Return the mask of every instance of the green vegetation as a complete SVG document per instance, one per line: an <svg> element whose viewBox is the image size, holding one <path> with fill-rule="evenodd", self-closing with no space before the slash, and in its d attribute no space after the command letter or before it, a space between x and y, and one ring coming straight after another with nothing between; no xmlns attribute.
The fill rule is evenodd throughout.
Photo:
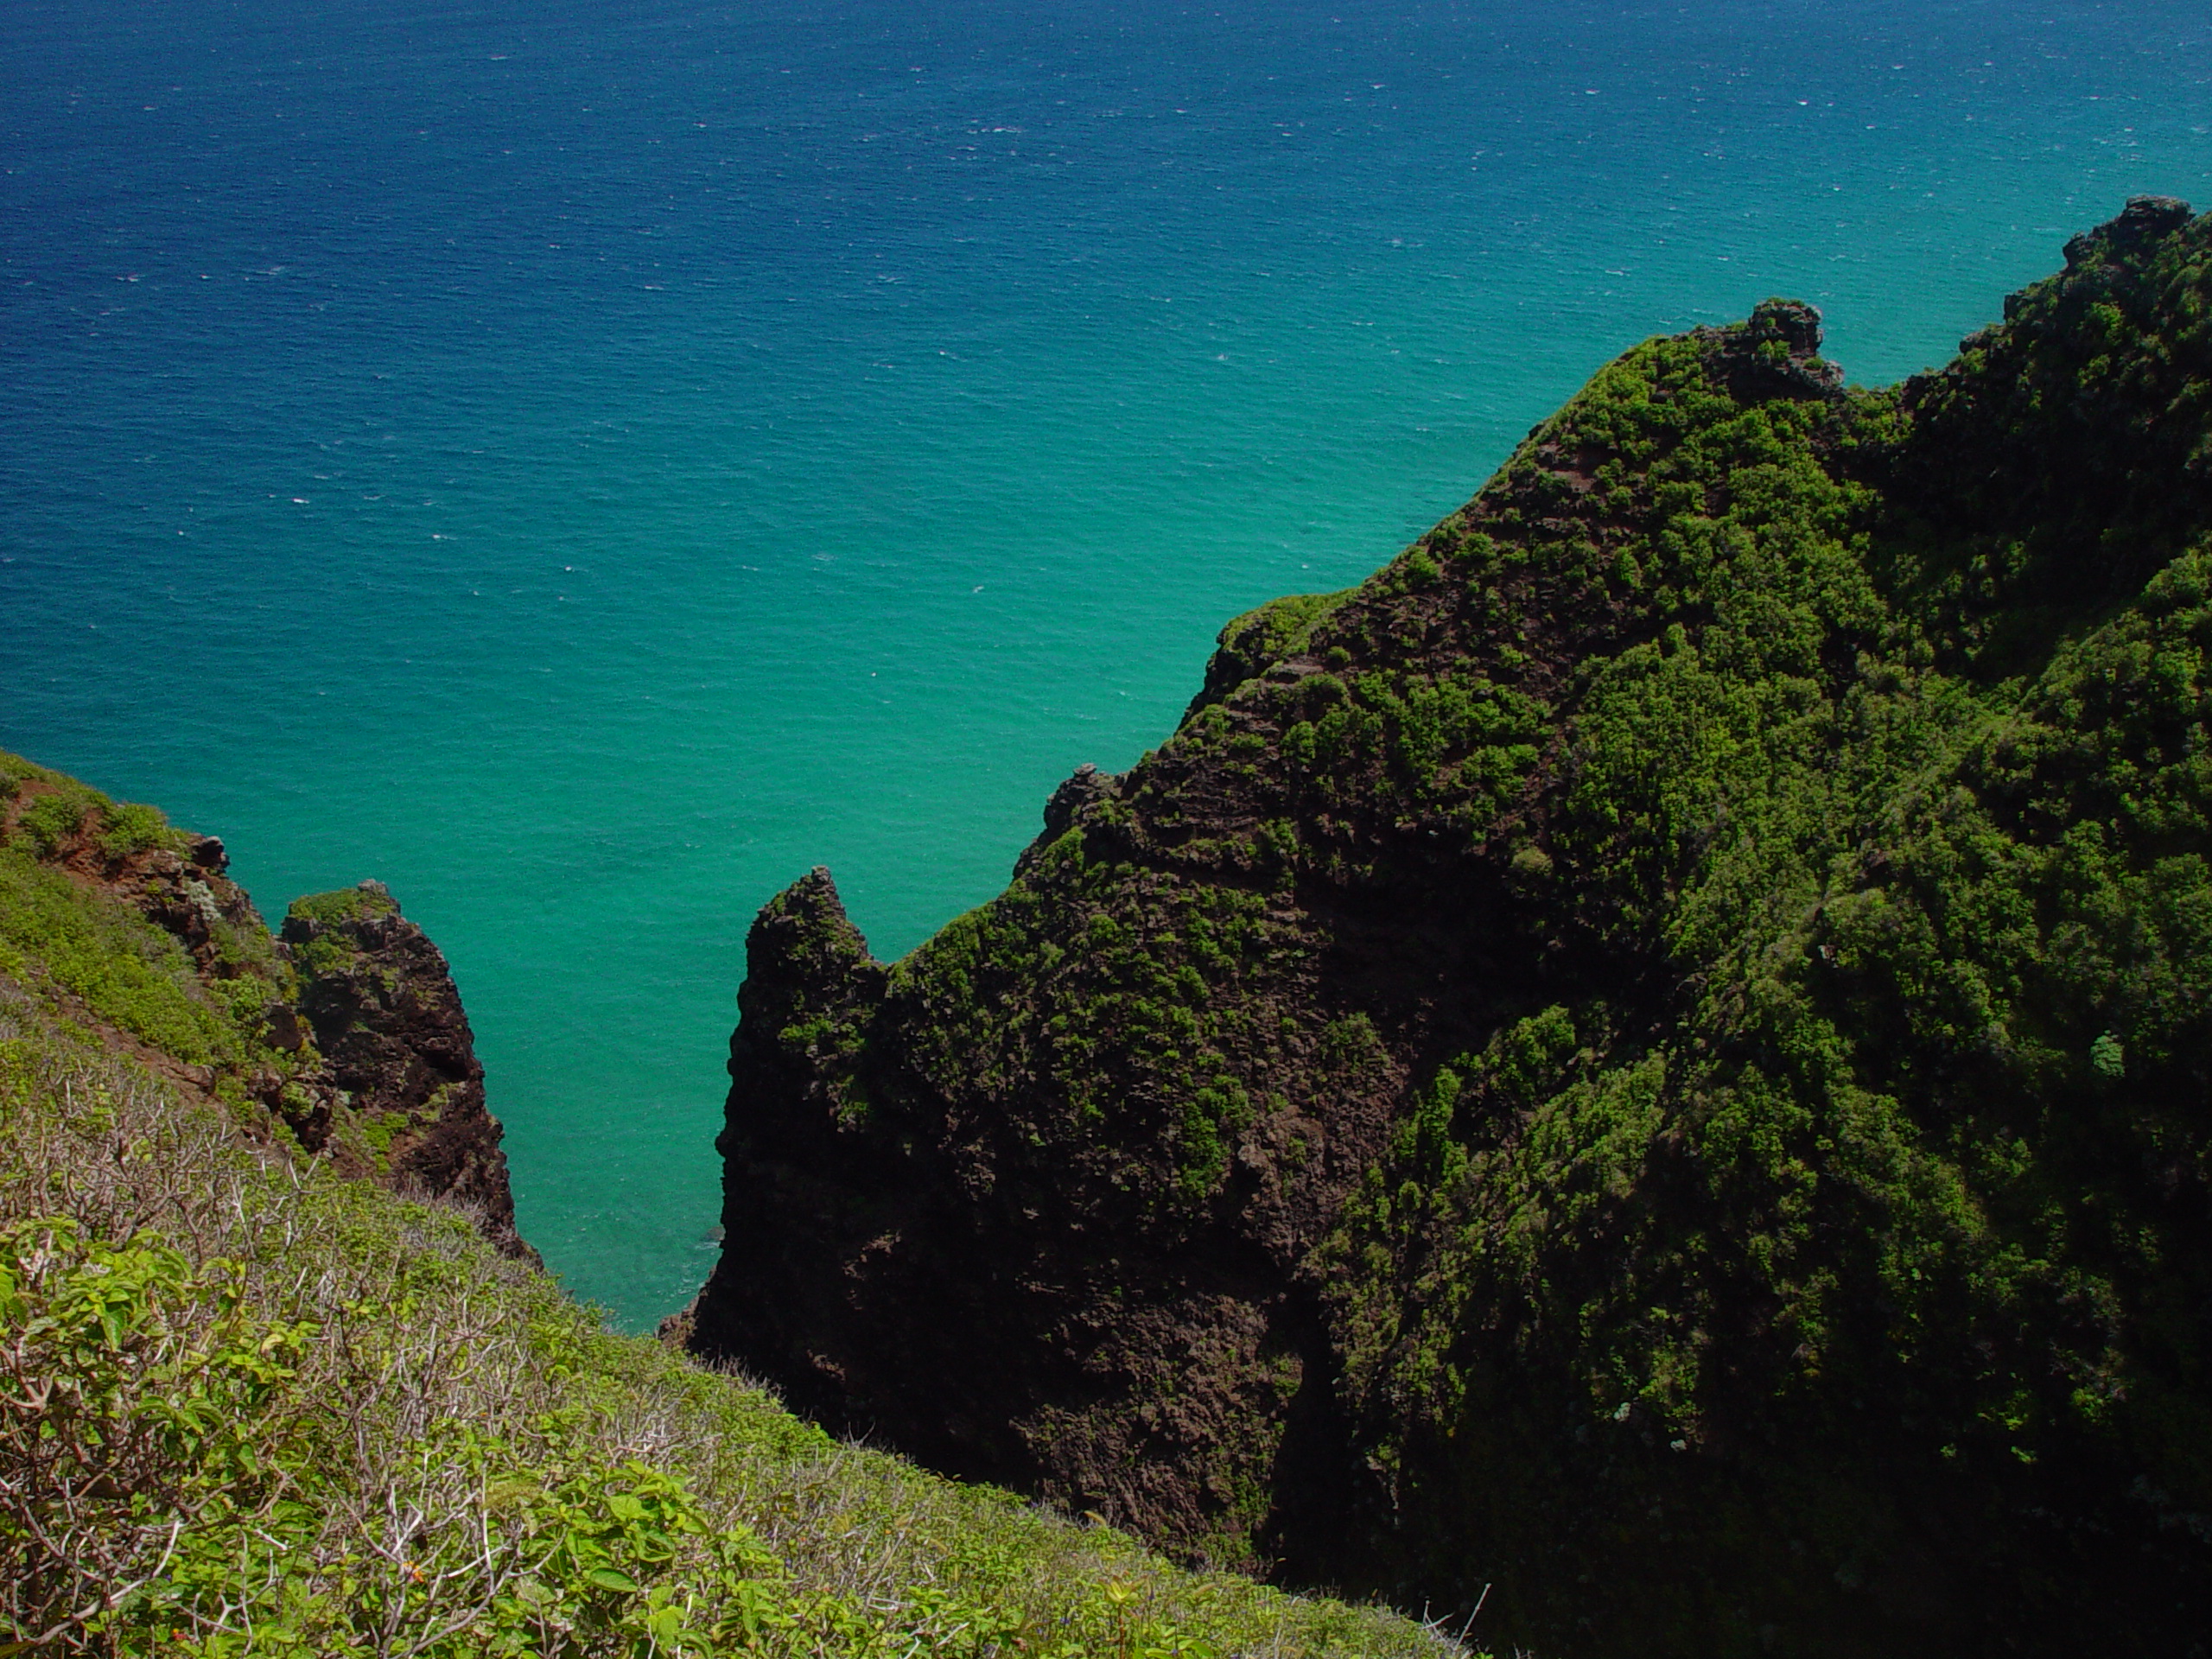
<svg viewBox="0 0 2212 1659"><path fill-rule="evenodd" d="M173 1060L211 1070L213 1090L245 1116L254 1116L247 1097L257 1085L276 1088L298 1068L302 1056L270 1048L260 1015L293 985L293 975L258 924L226 913L207 880L176 858L194 843L152 807L118 803L73 779L0 752L0 973L63 999L72 1016L124 1033ZM147 854L166 855L172 871L154 880L162 893L149 902L188 915L206 960L199 963L175 933L145 924Z"/></svg>
<svg viewBox="0 0 2212 1659"><path fill-rule="evenodd" d="M2088 269L2031 290L1942 378L1907 397L1704 410L1679 390L1695 343L1659 342L1621 360L1558 418L1554 443L1622 456L1653 505L1637 554L1651 637L1584 666L1562 780L1544 817L1542 912L1593 964L1552 988L1569 997L1443 1067L1346 1207L1329 1243L1346 1401L1405 1517L1395 1554L1431 1584L1495 1580L1522 1629L1594 1628L1637 1651L1687 1637L1752 1650L1773 1621L1847 1652L1970 1638L1967 1619L2147 1643L2207 1580L2196 1519L2212 1510L2212 1402L2202 1307L2212 1267L2194 1211L2207 1191L2204 1071L2212 1050L2212 875L2206 755L2212 572L2202 516L2177 545L2173 482L2140 477L2139 457L1991 377L2042 378L2094 347L2073 395L2164 379L2184 451L2207 431L2202 221L2141 269ZM2004 455L2012 477L2069 480L2078 493L2022 529L2018 499L1917 494L1933 445ZM1999 431L1960 431L1974 398L2003 410ZM1616 1585L1594 1619L1587 1577Z"/></svg>
<svg viewBox="0 0 2212 1659"><path fill-rule="evenodd" d="M1230 1145L1255 1113L1234 1053L1251 1039L1250 1017L1230 995L1245 974L1300 948L1258 894L1211 883L1152 878L1128 865L1089 859L1077 836L1051 848L1032 874L993 903L957 919L888 974L892 1007L924 1012L906 1059L924 1083L969 1089L997 1079L1037 1146L1090 1152L1130 1140L1162 1145L1173 1179L1161 1184L1151 1166L1132 1162L1117 1172L1122 1190L1148 1211L1185 1210L1217 1191ZM1049 1011L1030 1027L1018 1059L1001 1045L1012 998L1035 998ZM1081 943L1071 950L1052 937L1066 929Z"/></svg>
<svg viewBox="0 0 2212 1659"><path fill-rule="evenodd" d="M1634 347L1536 431L1476 499L1351 593L1280 601L1232 621L1180 729L1122 779L1089 781L1007 891L887 970L864 956L814 982L874 1105L866 1158L821 1154L801 1132L824 1071L741 1071L725 1145L755 1260L800 1236L868 1319L738 1322L766 1369L891 1379L837 1406L926 1440L932 1401L1020 1426L1015 1452L970 1440L1070 1503L1105 1504L1177 1544L1468 1612L1487 1640L1588 1655L2188 1650L2212 1615L2212 219L2146 200L2085 238L1942 372L1885 391L1843 388L1808 307L1769 301L1747 322ZM955 1261L1019 1262L1020 1281L931 1310L959 1332L923 1368L874 1348L890 1298ZM752 985L789 969L756 934ZM797 1294L782 1281L745 1291L758 1309Z"/></svg>
<svg viewBox="0 0 2212 1659"><path fill-rule="evenodd" d="M378 887L366 884L295 899L288 908L287 916L312 923L335 924L396 915L399 908L388 892Z"/></svg>
<svg viewBox="0 0 2212 1659"><path fill-rule="evenodd" d="M1057 1517L1000 1491L950 1484L804 1425L744 1378L697 1368L657 1342L613 1336L545 1276L498 1255L462 1216L403 1202L276 1141L250 1142L232 1111L195 1100L99 1039L103 1025L130 1032L155 1055L204 1063L258 1053L259 998L209 995L176 941L111 893L32 859L28 833L0 850L0 1649L137 1656L814 1656L1191 1659L1207 1655L1428 1655L1450 1645L1391 1614L1290 1598L1232 1577L1179 1573L1120 1533ZM308 900L306 914L343 920L379 909L373 892Z"/></svg>
<svg viewBox="0 0 2212 1659"><path fill-rule="evenodd" d="M22 836L38 856L51 857L67 842L82 836L108 857L116 858L159 847L181 851L191 839L169 827L162 812L149 805L116 803L75 779L0 751L0 804L13 803L11 832Z"/></svg>
<svg viewBox="0 0 2212 1659"><path fill-rule="evenodd" d="M11 844L0 847L0 970L17 978L39 977L78 1000L86 1014L189 1064L205 1065L238 1057L244 1051L232 1021L207 997L188 955L170 936L146 927L137 914L118 900L87 893L65 873L35 861Z"/></svg>
<svg viewBox="0 0 2212 1659"><path fill-rule="evenodd" d="M1482 493L1355 591L1279 601L1233 621L1179 731L1122 779L1072 779L1008 889L894 965L874 962L820 872L770 904L752 934L727 1132L729 1245L696 1316L702 1345L771 1368L808 1407L1219 1560L1481 1614L1480 1635L1561 1654L1864 1655L2191 1650L2212 1611L2212 221L2149 200L2088 237L1942 372L1889 391L1844 390L1802 305L1631 349L1528 440ZM1404 1622L1166 1567L1118 1533L934 1480L802 1427L751 1386L614 1337L450 1221L234 1144L229 1130L85 1040L96 1025L234 1078L261 1065L255 987L281 978L233 929L203 947L240 991L83 883L172 831L11 761L0 867L0 969L26 989L7 1007L6 1455L69 1474L0 1490L19 1625L118 1651L883 1654L1418 1653L1435 1643ZM298 907L302 926L372 913L358 892Z"/></svg>
<svg viewBox="0 0 2212 1659"><path fill-rule="evenodd" d="M1219 649L1209 669L1205 686L1194 709L1287 658L1304 652L1319 626L1350 595L1348 590L1336 594L1287 596L1273 601L1231 620L1219 633Z"/></svg>

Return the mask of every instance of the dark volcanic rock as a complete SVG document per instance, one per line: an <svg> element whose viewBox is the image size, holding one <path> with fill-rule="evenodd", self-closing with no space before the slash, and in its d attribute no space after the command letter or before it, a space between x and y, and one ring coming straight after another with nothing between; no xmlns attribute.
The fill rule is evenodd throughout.
<svg viewBox="0 0 2212 1659"><path fill-rule="evenodd" d="M1217 1249L1126 1249L1146 1207L1140 1194L1110 1182L1065 1209L1030 1149L1006 1146L1007 1123L938 1120L926 1141L868 1098L866 1084L836 1077L854 1031L885 996L887 976L845 916L827 872L817 869L766 908L753 928L732 1058L723 1255L691 1313L689 1344L697 1351L770 1363L792 1404L974 1478L1032 1481L1043 1459L1059 1472L1055 1496L1179 1535L1200 1549L1217 1527L1214 1498L1190 1489L1188 1459L1246 1440L1269 1442L1300 1374L1299 1310L1278 1261L1225 1233ZM1179 1390L1192 1350L1204 1356L1204 1386Z"/></svg>
<svg viewBox="0 0 2212 1659"><path fill-rule="evenodd" d="M474 1055L471 1031L444 957L418 926L406 919L381 883L364 881L357 888L300 899L290 907L281 936L300 971L297 1006L327 1067L327 1075L383 1162L390 1185L458 1201L476 1211L482 1230L506 1255L537 1259L517 1234L499 1122L486 1109L482 1066Z"/></svg>
<svg viewBox="0 0 2212 1659"><path fill-rule="evenodd" d="M1133 1528L1173 1550L1435 1608L1484 1609L1478 1639L1562 1655L2187 1652L2212 1618L2212 221L2139 200L1938 373L1887 391L1844 387L1809 305L1769 301L1745 323L1638 346L1539 428L1477 497L1355 591L1283 599L1233 620L1174 735L1118 779L1082 771L1059 790L1007 890L894 964L875 961L819 869L764 908L751 934L723 1135L726 1243L688 1327L694 1351L738 1359L832 1425Z"/></svg>
<svg viewBox="0 0 2212 1659"><path fill-rule="evenodd" d="M1840 395L1844 378L1840 365L1820 357L1822 315L1817 308L1801 302L1771 299L1758 306L1747 323L1727 328L1698 330L1696 336L1708 344L1716 375L1738 399L1750 404L1768 397L1822 398Z"/></svg>
<svg viewBox="0 0 2212 1659"><path fill-rule="evenodd" d="M1020 877L1046 849L1080 823L1090 818L1097 806L1117 798L1122 780L1116 775L1102 772L1093 763L1084 763L1049 797L1043 811L1043 832L1018 858L1014 874Z"/></svg>
<svg viewBox="0 0 2212 1659"><path fill-rule="evenodd" d="M2186 226L2192 215L2190 204L2177 198L2145 195L2129 199L2121 214L2091 231L2078 235L2066 243L2064 253L2069 271L2100 258L2137 251L2145 242L2164 237Z"/></svg>

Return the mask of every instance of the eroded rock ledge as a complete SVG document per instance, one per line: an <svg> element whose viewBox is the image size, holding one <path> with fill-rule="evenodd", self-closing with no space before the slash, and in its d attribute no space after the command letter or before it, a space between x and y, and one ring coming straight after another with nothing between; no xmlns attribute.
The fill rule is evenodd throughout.
<svg viewBox="0 0 2212 1659"><path fill-rule="evenodd" d="M302 975L296 1007L322 1058L328 1083L381 1154L387 1184L463 1203L474 1211L486 1236L509 1255L537 1257L518 1236L499 1123L486 1107L483 1069L474 1052L473 1035L445 957L418 926L406 919L383 884L366 880L356 888L297 900L289 907L280 937Z"/></svg>

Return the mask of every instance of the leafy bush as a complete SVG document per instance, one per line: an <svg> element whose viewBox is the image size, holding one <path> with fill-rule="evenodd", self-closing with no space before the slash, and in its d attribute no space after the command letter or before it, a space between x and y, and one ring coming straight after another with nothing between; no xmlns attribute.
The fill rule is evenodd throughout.
<svg viewBox="0 0 2212 1659"><path fill-rule="evenodd" d="M108 803L102 813L104 831L99 840L103 851L117 858L163 846L176 848L185 838L169 828L165 816L152 805Z"/></svg>
<svg viewBox="0 0 2212 1659"><path fill-rule="evenodd" d="M87 817L98 810L81 791L41 794L31 800L16 819L16 830L27 838L36 855L42 858L51 857L66 842L79 834Z"/></svg>
<svg viewBox="0 0 2212 1659"><path fill-rule="evenodd" d="M173 938L147 925L121 903L88 890L59 870L35 863L18 846L0 846L0 972L41 980L78 999L93 1019L111 1024L184 1062L201 1066L242 1055L245 1041L226 1012L211 1006L189 960Z"/></svg>

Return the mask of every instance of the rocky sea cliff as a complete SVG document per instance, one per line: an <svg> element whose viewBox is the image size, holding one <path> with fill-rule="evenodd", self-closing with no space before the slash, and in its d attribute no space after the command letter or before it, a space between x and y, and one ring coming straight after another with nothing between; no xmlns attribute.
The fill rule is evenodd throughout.
<svg viewBox="0 0 2212 1659"><path fill-rule="evenodd" d="M543 1271L521 1240L467 1020L442 957L375 881L295 903L276 938L228 874L222 845L17 757L0 753L0 1651L86 1656L282 1655L633 1659L650 1654L779 1656L1221 1659L1231 1652L1416 1659L1461 1651L1440 1634L1386 1611L1286 1596L1234 1576L1181 1572L1116 1530L1037 1510L1007 1493L945 1481L800 1421L747 1379L693 1365L652 1339L614 1334Z"/></svg>
<svg viewBox="0 0 2212 1659"><path fill-rule="evenodd" d="M822 1421L1130 1528L1184 1555L1483 1615L1491 1638L1557 1654L2183 1651L2212 1620L2212 219L2141 197L1934 372L1881 391L1847 386L1804 304L1635 347L1535 431L1474 499L1355 590L1283 600L1234 621L1177 732L1123 776L1082 770L1056 793L1007 891L895 963L876 961L819 869L769 903L753 928L729 1066L723 1255L686 1325L693 1350L753 1367Z"/></svg>
<svg viewBox="0 0 2212 1659"><path fill-rule="evenodd" d="M73 1013L111 1048L145 1062L188 1093L239 1111L263 1137L277 1136L346 1176L372 1179L395 1192L464 1206L501 1251L536 1262L537 1255L518 1236L499 1122L489 1113L472 1033L445 958L378 881L294 901L276 938L246 893L227 876L228 858L220 839L173 830L149 807L114 805L73 779L11 757L0 757L0 840L29 847L42 866L145 920L176 942L205 990L236 1019L219 1024L179 1001L152 1016L138 997L103 998L114 986L95 980L76 988Z"/></svg>

